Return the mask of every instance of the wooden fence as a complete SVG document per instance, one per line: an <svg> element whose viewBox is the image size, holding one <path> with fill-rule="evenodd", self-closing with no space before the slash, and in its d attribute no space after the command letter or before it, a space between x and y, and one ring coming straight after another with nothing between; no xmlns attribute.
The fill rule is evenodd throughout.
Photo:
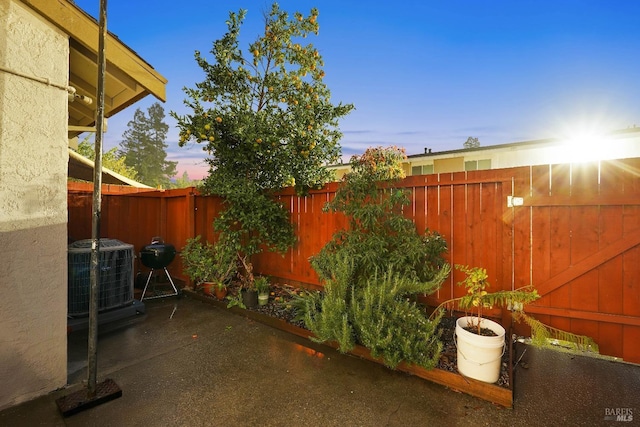
<svg viewBox="0 0 640 427"><path fill-rule="evenodd" d="M428 228L442 234L450 245L447 258L450 263L486 267L493 289L513 289L532 283L543 297L528 307L528 312L549 325L593 337L600 346L600 352L640 364L640 159L579 164L565 164L408 177L400 185L410 190L412 203L405 210L405 215L413 220L420 232ZM134 244L139 249L150 241L152 236L160 235L180 249L188 238L199 234L212 241L214 237L212 222L222 206L218 198L201 196L191 189L120 194L106 193L103 198L102 235ZM256 271L288 282L321 285L307 261L346 223L341 215L322 213L322 206L335 195L337 184L331 184L302 198L287 189L278 196L289 209L299 238L298 244L283 256L273 253L261 253L253 260ZM69 188L69 236L74 239L89 238L91 227L91 186ZM437 293L424 299L433 306L453 296L459 296L465 291L456 285L463 275L455 270ZM185 280L179 258L170 267L171 274ZM492 314L506 325L510 317L508 312L494 310ZM507 196L522 197L522 205L508 207Z"/></svg>

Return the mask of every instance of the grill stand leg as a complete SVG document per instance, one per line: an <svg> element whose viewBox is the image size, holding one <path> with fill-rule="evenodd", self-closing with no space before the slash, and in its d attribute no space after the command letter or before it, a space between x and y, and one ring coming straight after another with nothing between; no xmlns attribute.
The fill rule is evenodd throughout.
<svg viewBox="0 0 640 427"><path fill-rule="evenodd" d="M173 293L164 294L150 297L148 297L145 299L151 299L160 298L178 295L178 291L166 267L164 267L164 271L173 289ZM144 288L140 299L141 303L145 298L145 295L151 278L155 269L152 269L149 274Z"/></svg>

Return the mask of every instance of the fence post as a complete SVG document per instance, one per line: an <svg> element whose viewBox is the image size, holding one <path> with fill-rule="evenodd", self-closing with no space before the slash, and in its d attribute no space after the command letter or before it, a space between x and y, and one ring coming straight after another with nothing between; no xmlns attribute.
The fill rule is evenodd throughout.
<svg viewBox="0 0 640 427"><path fill-rule="evenodd" d="M187 227L188 233L187 238L195 238L196 226L195 219L196 211L195 200L196 196L194 187L192 187L186 196L187 200L186 207L186 215Z"/></svg>

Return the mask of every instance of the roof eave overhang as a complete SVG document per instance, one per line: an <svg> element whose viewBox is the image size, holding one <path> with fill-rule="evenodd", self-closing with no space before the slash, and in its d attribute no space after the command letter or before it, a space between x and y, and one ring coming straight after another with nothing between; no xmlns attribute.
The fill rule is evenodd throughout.
<svg viewBox="0 0 640 427"><path fill-rule="evenodd" d="M94 162L88 159L71 149L68 149L69 157L68 170L68 176L78 179L91 182L94 177ZM119 174L107 168L102 167L102 183L107 184L126 185L138 188L154 189L153 188Z"/></svg>
<svg viewBox="0 0 640 427"><path fill-rule="evenodd" d="M95 101L97 82L97 57L99 37L99 26L96 20L74 4L66 0L21 0L28 6L69 36L70 62L69 84L75 88L79 94L87 96ZM167 80L137 54L110 32L105 41L105 50L107 58L105 97L105 116L110 117L148 95L152 95L161 101L166 101L166 88ZM69 125L83 127L95 125L95 102L90 107L74 101L69 106ZM69 137L74 136L82 132L70 130Z"/></svg>

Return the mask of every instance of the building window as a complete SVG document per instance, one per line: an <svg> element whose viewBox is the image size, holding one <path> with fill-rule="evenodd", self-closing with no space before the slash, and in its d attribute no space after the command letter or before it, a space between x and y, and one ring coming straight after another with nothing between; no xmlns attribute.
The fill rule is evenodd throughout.
<svg viewBox="0 0 640 427"><path fill-rule="evenodd" d="M477 165L477 161L465 161L465 171L474 171L478 169Z"/></svg>
<svg viewBox="0 0 640 427"><path fill-rule="evenodd" d="M432 164L428 165L412 166L411 173L412 176L418 175L422 175L433 174L434 172L434 166L435 165Z"/></svg>
<svg viewBox="0 0 640 427"><path fill-rule="evenodd" d="M485 160L471 161L465 161L465 171L486 170L492 169L491 168L491 159L483 159Z"/></svg>
<svg viewBox="0 0 640 427"><path fill-rule="evenodd" d="M487 159L483 160L479 160L477 165L477 169L480 170L487 170L491 169L491 159Z"/></svg>

